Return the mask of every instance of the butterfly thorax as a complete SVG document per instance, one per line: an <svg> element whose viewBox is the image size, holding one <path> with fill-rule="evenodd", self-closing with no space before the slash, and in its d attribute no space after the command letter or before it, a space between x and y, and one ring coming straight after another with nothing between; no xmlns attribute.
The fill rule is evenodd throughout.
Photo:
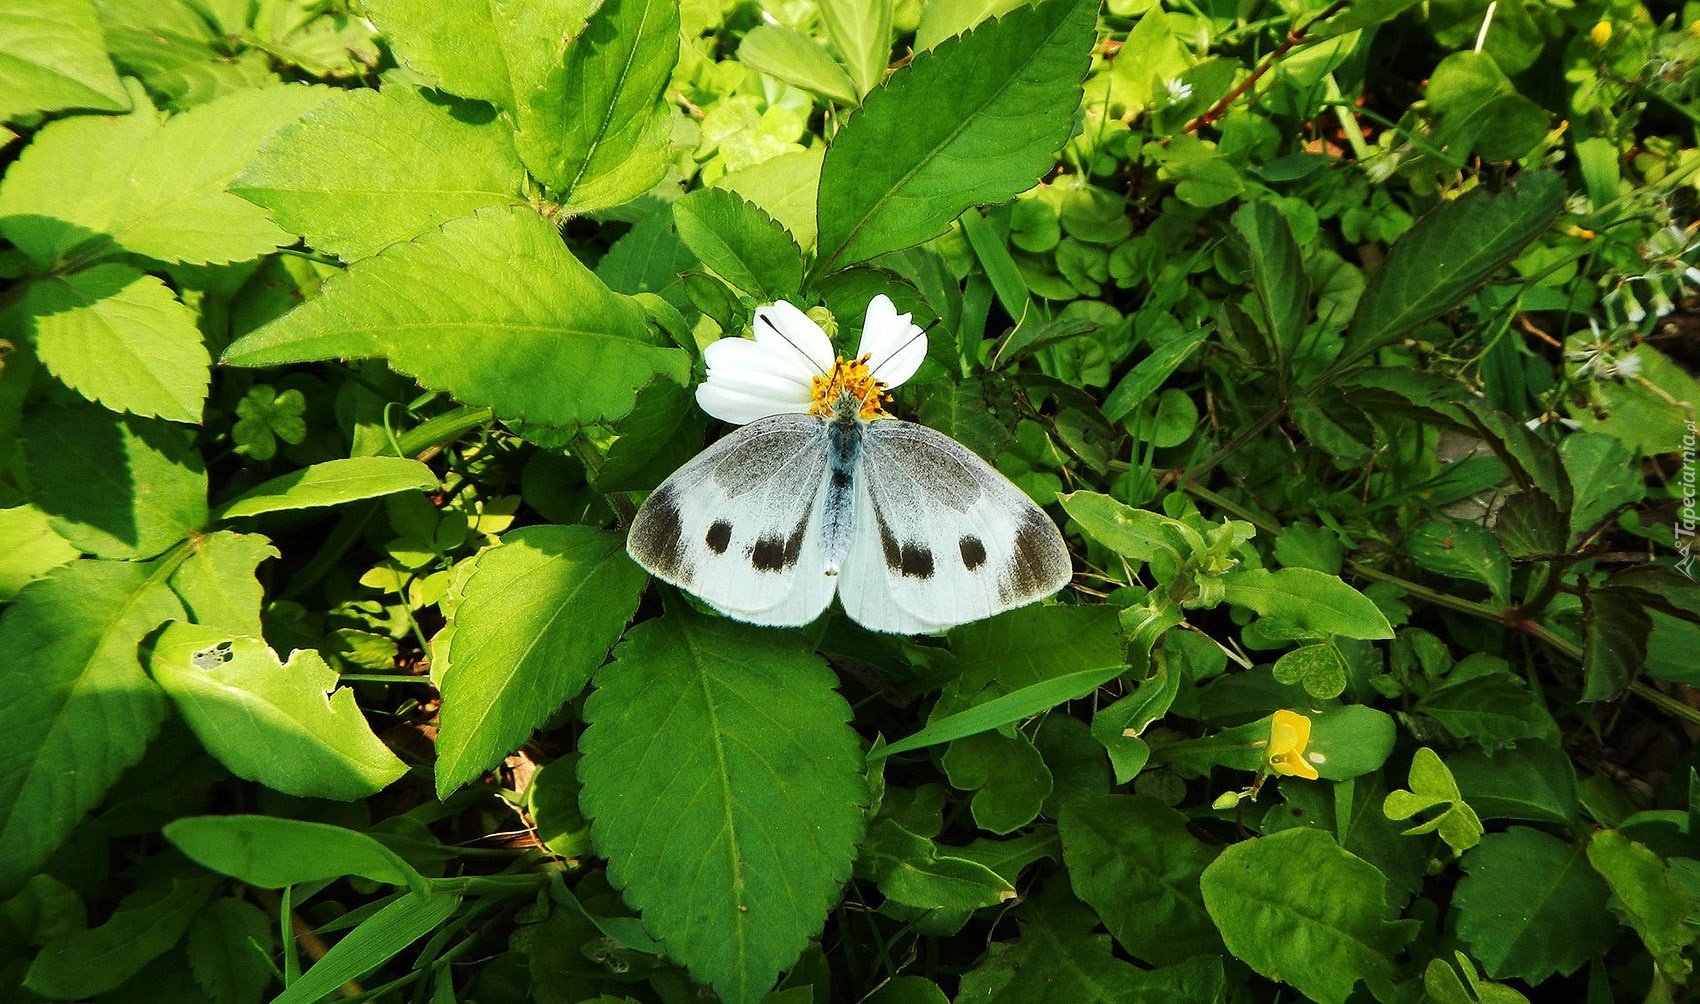
<svg viewBox="0 0 1700 1004"><path fill-rule="evenodd" d="M886 416L883 405L891 399L885 392L886 384L874 378L868 366L870 355L865 354L849 361L840 357L829 374L812 378L810 413L822 417L835 417L841 415L855 415L864 421Z"/></svg>

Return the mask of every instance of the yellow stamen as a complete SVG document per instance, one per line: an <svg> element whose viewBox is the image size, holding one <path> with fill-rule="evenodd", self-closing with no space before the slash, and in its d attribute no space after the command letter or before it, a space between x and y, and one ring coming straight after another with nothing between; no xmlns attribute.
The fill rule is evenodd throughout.
<svg viewBox="0 0 1700 1004"><path fill-rule="evenodd" d="M853 360L838 358L830 375L813 377L811 414L824 417L831 416L839 399L847 394L860 402L860 417L866 421L886 415L882 405L891 398L884 393L886 385L872 377L868 365L871 355L864 354Z"/></svg>

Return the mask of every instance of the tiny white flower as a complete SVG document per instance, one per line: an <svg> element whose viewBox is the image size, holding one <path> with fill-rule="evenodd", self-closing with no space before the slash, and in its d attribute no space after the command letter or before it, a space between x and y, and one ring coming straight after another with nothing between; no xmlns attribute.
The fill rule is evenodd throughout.
<svg viewBox="0 0 1700 1004"><path fill-rule="evenodd" d="M1640 374L1642 363L1641 357L1637 355L1627 355L1615 360L1615 367L1616 375L1623 378L1634 378Z"/></svg>
<svg viewBox="0 0 1700 1004"><path fill-rule="evenodd" d="M1193 93L1193 88L1191 84L1177 78L1166 81L1166 88L1170 104L1178 103L1189 99Z"/></svg>
<svg viewBox="0 0 1700 1004"><path fill-rule="evenodd" d="M898 314L890 299L881 293L868 304L858 356L851 361L835 357L831 340L817 323L792 304L782 300L754 311L754 340L732 337L722 338L704 349L708 377L695 389L699 407L714 417L740 426L771 415L786 413L828 413L833 402L824 398L833 387L854 386L864 398L864 416L880 415L881 391L899 385L911 377L926 358L927 342L922 330L911 322L912 314Z"/></svg>
<svg viewBox="0 0 1700 1004"><path fill-rule="evenodd" d="M1700 267L1691 267L1685 269L1683 273L1688 282L1698 288L1700 288Z"/></svg>
<svg viewBox="0 0 1700 1004"><path fill-rule="evenodd" d="M1664 290L1656 287L1650 301L1652 307L1656 317L1666 317L1675 310L1675 306Z"/></svg>

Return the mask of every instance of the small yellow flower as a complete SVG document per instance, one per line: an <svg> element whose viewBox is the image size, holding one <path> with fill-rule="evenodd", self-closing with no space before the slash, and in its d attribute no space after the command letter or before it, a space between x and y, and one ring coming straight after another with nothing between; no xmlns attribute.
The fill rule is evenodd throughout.
<svg viewBox="0 0 1700 1004"><path fill-rule="evenodd" d="M1272 717L1271 732L1265 758L1268 769L1277 774L1300 777L1309 780L1316 780L1320 776L1311 763L1305 759L1305 749L1310 737L1312 723L1308 716L1285 710L1276 710Z"/></svg>
<svg viewBox="0 0 1700 1004"><path fill-rule="evenodd" d="M1589 38L1596 47L1602 47L1610 40L1613 30L1610 21L1602 19L1594 25L1589 34Z"/></svg>

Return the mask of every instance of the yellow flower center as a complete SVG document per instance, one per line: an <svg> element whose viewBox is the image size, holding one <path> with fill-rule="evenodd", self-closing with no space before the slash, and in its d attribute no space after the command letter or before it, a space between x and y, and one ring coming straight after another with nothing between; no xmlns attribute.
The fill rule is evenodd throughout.
<svg viewBox="0 0 1700 1004"><path fill-rule="evenodd" d="M825 417L832 416L840 399L847 396L859 402L860 418L869 420L886 415L882 405L891 399L885 392L886 384L873 378L868 366L871 355L864 354L853 360L838 358L830 374L812 378L812 402L809 414Z"/></svg>

